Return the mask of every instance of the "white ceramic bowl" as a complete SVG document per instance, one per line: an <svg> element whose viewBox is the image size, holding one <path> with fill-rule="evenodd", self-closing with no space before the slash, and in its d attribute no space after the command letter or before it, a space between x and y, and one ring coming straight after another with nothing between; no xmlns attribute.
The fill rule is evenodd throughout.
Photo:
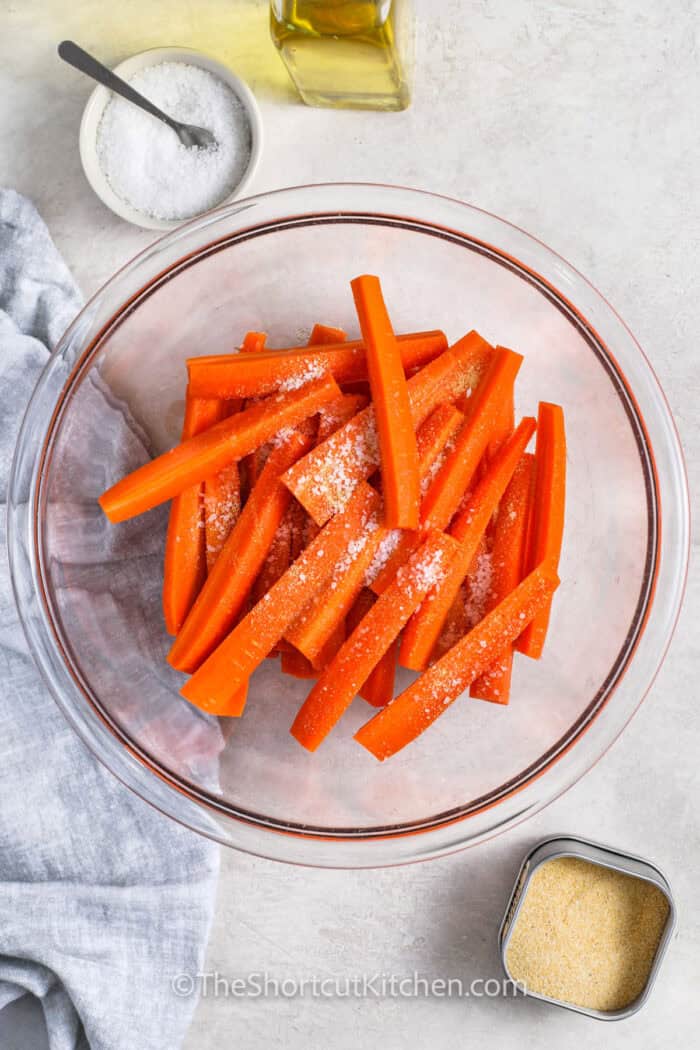
<svg viewBox="0 0 700 1050"><path fill-rule="evenodd" d="M152 48L132 56L115 67L114 71L126 81L145 68L165 62L182 62L200 67L216 75L232 89L242 104L250 126L251 148L249 163L242 177L231 194L224 198L217 207L230 202L241 194L249 185L257 168L262 150L262 121L255 98L248 86L222 63L194 49L175 47ZM136 225L149 229L168 230L178 227L185 220L163 220L140 211L122 199L114 192L101 167L97 151L97 133L101 118L113 94L106 88L98 85L88 99L81 121L79 140L81 162L87 179L94 191L104 204L120 217Z"/></svg>

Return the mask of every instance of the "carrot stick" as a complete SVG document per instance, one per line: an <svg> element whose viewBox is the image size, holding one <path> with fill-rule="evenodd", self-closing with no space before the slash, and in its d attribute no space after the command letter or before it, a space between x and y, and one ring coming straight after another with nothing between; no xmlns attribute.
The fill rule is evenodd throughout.
<svg viewBox="0 0 700 1050"><path fill-rule="evenodd" d="M240 512L241 504L240 481L238 463L232 463L204 481L204 510L207 568L210 570L219 554Z"/></svg>
<svg viewBox="0 0 700 1050"><path fill-rule="evenodd" d="M265 457L263 448L259 448L241 458L239 466L239 474L242 494L246 496L253 488L261 472ZM239 349L239 353L247 354L264 352L267 337L265 333L250 331L247 332ZM260 399L253 398L251 399L230 399L231 403L238 404L240 408L249 408Z"/></svg>
<svg viewBox="0 0 700 1050"><path fill-rule="evenodd" d="M281 652L280 668L282 672L296 678L305 679L313 679L317 677L318 673L313 667L311 663L301 653L295 650Z"/></svg>
<svg viewBox="0 0 700 1050"><path fill-rule="evenodd" d="M507 646L513 643L527 623L546 605L559 582L556 574L544 564L528 576L472 630L416 681L359 729L354 738L380 761L392 756L420 735L457 699L473 680L484 672Z"/></svg>
<svg viewBox="0 0 700 1050"><path fill-rule="evenodd" d="M315 418L305 421L304 425L312 428L310 433L316 443L339 426L367 404L367 399L351 398L342 396L322 406ZM291 563L318 532L318 527L298 502L294 499L290 507L290 550L289 563ZM345 341L346 336L342 329L331 328L320 324L315 324L308 341L309 346Z"/></svg>
<svg viewBox="0 0 700 1050"><path fill-rule="evenodd" d="M397 661L398 639L395 639L388 649L380 659L359 691L359 695L373 706L378 708L386 706L393 698Z"/></svg>
<svg viewBox="0 0 700 1050"><path fill-rule="evenodd" d="M561 406L542 402L539 407L532 509L528 535L525 571L530 571L533 565L545 560L554 572L558 569L564 528L566 475L566 444L564 415ZM515 645L516 650L536 659L541 656L547 633L551 608L550 602L537 615Z"/></svg>
<svg viewBox="0 0 700 1050"><path fill-rule="evenodd" d="M523 577L523 564L529 499L535 457L527 453L522 456L500 503L495 524L491 554L491 581L487 596L487 611L493 608L501 601L518 585ZM513 657L513 647L507 647L484 673L472 682L470 689L470 697L507 705L509 699Z"/></svg>
<svg viewBox="0 0 700 1050"><path fill-rule="evenodd" d="M310 440L293 430L271 452L261 474L170 651L168 660L175 669L192 672L209 655L229 631L242 611L251 588L290 502L289 491L281 484L280 476L289 465L309 448Z"/></svg>
<svg viewBox="0 0 700 1050"><path fill-rule="evenodd" d="M397 640L395 640L386 651L359 690L359 695L374 707L381 707L388 703L393 695L397 656ZM352 633L375 603L378 598L366 587L358 596L347 618L348 633Z"/></svg>
<svg viewBox="0 0 700 1050"><path fill-rule="evenodd" d="M526 416L521 422L515 433L492 461L486 473L455 518L449 532L460 542L460 554L454 560L440 586L434 589L409 622L404 632L400 649L400 663L413 670L423 670L428 664L443 627L451 606L472 563L482 536L536 427L535 419Z"/></svg>
<svg viewBox="0 0 700 1050"><path fill-rule="evenodd" d="M172 502L166 539L162 601L166 629L171 634L177 634L205 580L207 570L203 511L201 499L201 484L194 484L178 495ZM218 419L218 401L195 398L187 391L182 438L186 440L207 429Z"/></svg>
<svg viewBox="0 0 700 1050"><path fill-rule="evenodd" d="M343 512L332 519L269 591L234 628L181 689L181 695L204 710L214 714L240 715L243 711L236 699L239 689L284 634L303 609L330 577L337 561L364 528L368 517L378 508L379 496L369 485L359 487Z"/></svg>
<svg viewBox="0 0 700 1050"><path fill-rule="evenodd" d="M515 427L514 386L503 399L486 451L486 458L492 459L512 434Z"/></svg>
<svg viewBox="0 0 700 1050"><path fill-rule="evenodd" d="M309 347L314 346L345 343L347 339L347 335L343 329L316 323L311 332L307 344Z"/></svg>
<svg viewBox="0 0 700 1050"><path fill-rule="evenodd" d="M252 331L247 332L239 349L240 353L259 353L264 352L267 338L267 334L262 332ZM219 355L218 360L225 356L227 359L234 355Z"/></svg>
<svg viewBox="0 0 700 1050"><path fill-rule="evenodd" d="M219 423L142 466L106 491L98 501L111 522L119 522L148 510L178 494L190 485L201 481L269 440L282 428L294 425L316 412L320 405L340 395L333 377L326 376L292 392L275 395Z"/></svg>
<svg viewBox="0 0 700 1050"><path fill-rule="evenodd" d="M379 545L388 530L380 524L379 515L372 515L361 533L338 561L327 586L318 592L285 634L286 639L308 658L315 667L320 666L320 658L329 655L324 651L326 645L345 618L363 586L366 572L374 557Z"/></svg>
<svg viewBox="0 0 700 1050"><path fill-rule="evenodd" d="M318 425L317 442L322 442L361 411L368 405L368 397L358 394L344 394L340 398L321 407L318 414L319 421Z"/></svg>
<svg viewBox="0 0 700 1050"><path fill-rule="evenodd" d="M473 478L479 463L493 435L505 399L511 399L514 381L522 361L522 356L504 348L498 347L487 372L474 395L466 422L455 442L453 449L435 478L424 498L422 506L422 524L426 527L445 529Z"/></svg>
<svg viewBox="0 0 700 1050"><path fill-rule="evenodd" d="M470 627L467 615L467 595L466 590L467 586L466 581L460 587L454 600L449 610L432 655L434 659L439 658L467 633Z"/></svg>
<svg viewBox="0 0 700 1050"><path fill-rule="evenodd" d="M406 381L400 352L383 297L379 279L372 275L362 275L350 281L362 335L366 346L366 359L379 442L385 522L389 528L416 528L418 524L420 497L418 452Z"/></svg>
<svg viewBox="0 0 700 1050"><path fill-rule="evenodd" d="M240 512L242 500L239 467L239 463L231 463L216 474L205 479L203 487L204 517L207 569L210 570L231 530ZM242 409L242 401L218 401L222 408L221 418L232 415Z"/></svg>
<svg viewBox="0 0 700 1050"><path fill-rule="evenodd" d="M308 750L314 751L338 722L371 672L398 635L410 615L449 566L458 549L458 544L446 534L435 532L430 534L419 549L415 552L390 586L377 600L342 646L335 658L322 673L300 709L291 728L292 735Z"/></svg>
<svg viewBox="0 0 700 1050"><path fill-rule="evenodd" d="M373 406L369 406L314 449L286 474L285 483L318 524L323 524L347 502L356 484L370 477L380 463ZM477 333L472 332L423 368L407 382L413 425L417 429L441 402L453 400L470 387L491 349Z"/></svg>
<svg viewBox="0 0 700 1050"><path fill-rule="evenodd" d="M292 505L290 500L288 505L270 544L266 555L252 589L252 598L254 602L258 602L286 571L292 561L291 554Z"/></svg>
<svg viewBox="0 0 700 1050"><path fill-rule="evenodd" d="M441 457L452 442L464 421L464 415L450 403L443 403L437 407L419 428L417 438L419 458L419 475L422 493L429 483L433 472ZM404 563L419 544L421 539L420 530L398 532L394 537L395 541L386 545L386 559L379 559L373 563L367 577L367 584L376 594L380 594L393 579L400 566Z"/></svg>
<svg viewBox="0 0 700 1050"><path fill-rule="evenodd" d="M253 359L241 358L240 353L189 358L187 364L190 382L195 396L214 396L224 398L263 396L274 392L286 385L290 388L301 381L300 377L312 373L317 376L329 371L341 383L361 381L367 379L367 366L365 346L362 341L339 342L332 344L258 352ZM443 332L431 331L397 336L403 367L407 370L426 364L441 354L448 346Z"/></svg>

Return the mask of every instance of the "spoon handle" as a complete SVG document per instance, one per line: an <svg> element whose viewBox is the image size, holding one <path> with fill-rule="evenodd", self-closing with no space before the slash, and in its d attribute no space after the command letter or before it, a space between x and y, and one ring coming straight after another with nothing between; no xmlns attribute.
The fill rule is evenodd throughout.
<svg viewBox="0 0 700 1050"><path fill-rule="evenodd" d="M65 40L58 45L58 55L69 64L135 105L141 108L162 121L174 130L178 128L177 122L167 115L118 76L71 40Z"/></svg>

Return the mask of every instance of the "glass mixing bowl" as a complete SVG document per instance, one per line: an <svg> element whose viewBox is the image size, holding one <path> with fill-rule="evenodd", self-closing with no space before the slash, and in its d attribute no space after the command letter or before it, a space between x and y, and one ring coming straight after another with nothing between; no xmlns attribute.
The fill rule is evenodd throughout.
<svg viewBox="0 0 700 1050"><path fill-rule="evenodd" d="M197 219L164 237L120 271L86 306L54 352L31 401L18 444L10 491L10 554L17 601L31 648L56 700L82 739L116 776L163 812L221 843L280 860L328 866L367 866L416 861L481 841L536 811L578 780L617 737L646 693L664 656L681 603L688 553L688 500L681 449L665 399L642 351L615 312L575 270L532 237L487 213L449 199L392 187L343 184L294 188L242 201ZM359 699L317 754L299 748L287 730L309 684L280 678L275 661L256 673L244 717L236 722L205 717L177 694L180 677L164 661L169 646L160 611L161 566L167 507L118 526L109 525L94 501L120 475L179 440L187 355L231 351L247 329L266 330L271 346L300 342L317 320L357 330L348 281L361 271L379 273L397 330L443 328L452 341L471 328L526 355L518 385L518 412L534 412L539 398L563 403L568 427L569 491L565 540L551 633L541 661L517 660L512 702L506 708L465 698L405 752L380 765L351 738L370 711Z"/></svg>

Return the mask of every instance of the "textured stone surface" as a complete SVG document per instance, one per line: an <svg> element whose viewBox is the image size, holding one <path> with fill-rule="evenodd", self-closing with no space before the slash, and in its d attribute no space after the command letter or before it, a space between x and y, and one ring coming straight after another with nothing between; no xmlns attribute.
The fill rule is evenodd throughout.
<svg viewBox="0 0 700 1050"><path fill-rule="evenodd" d="M414 105L402 115L317 111L296 104L266 34L266 4L211 0L206 3L124 0L111 8L95 0L2 5L0 11L0 181L33 196L87 295L153 237L117 221L93 196L80 173L76 131L89 86L55 58L55 42L70 35L112 63L152 44L191 44L219 55L249 80L261 103L266 130L266 152L253 191L264 191L284 184L349 179L395 182L457 196L495 212L535 234L583 271L618 309L645 349L666 391L680 428L694 492L700 480L698 425L700 300L697 293L700 180L698 129L700 4L692 0L561 0L437 0L418 0L418 57ZM538 816L491 843L438 862L385 871L326 872L295 869L227 852L207 965L229 976L267 970L271 976L293 978L382 972L475 979L499 976L496 931L517 864L533 840L566 830L640 852L665 869L679 901L680 924L653 998L637 1018L604 1028L605 1046L620 1048L690 1046L697 1039L699 963L697 886L700 717L694 671L699 660L700 583L695 573L672 649L650 696L621 739L583 781ZM521 1045L597 1050L604 1032L595 1022L530 1001L502 999L238 1000L211 997L201 1002L186 1050L212 1050L221 1046L305 1048L487 1047L502 1050ZM19 1036L3 1035L0 1020L0 1045L20 1048Z"/></svg>

